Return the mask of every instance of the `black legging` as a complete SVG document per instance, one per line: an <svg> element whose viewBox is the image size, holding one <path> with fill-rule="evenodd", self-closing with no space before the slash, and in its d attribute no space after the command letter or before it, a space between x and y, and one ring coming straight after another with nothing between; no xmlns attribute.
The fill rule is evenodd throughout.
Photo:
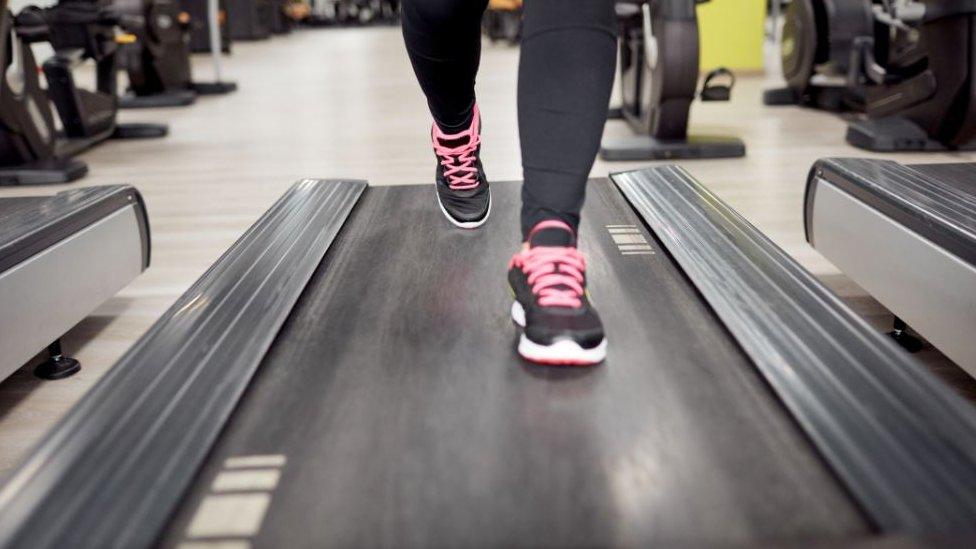
<svg viewBox="0 0 976 549"><path fill-rule="evenodd" d="M525 0L518 91L518 113L524 177L521 223L524 236L540 220L561 219L577 229L585 193L585 184L600 142L614 77L616 57L616 26L613 0ZM475 99L474 86L480 59L480 20L488 0L403 0L403 33L410 58L435 120L445 132L451 133L468 127Z"/></svg>

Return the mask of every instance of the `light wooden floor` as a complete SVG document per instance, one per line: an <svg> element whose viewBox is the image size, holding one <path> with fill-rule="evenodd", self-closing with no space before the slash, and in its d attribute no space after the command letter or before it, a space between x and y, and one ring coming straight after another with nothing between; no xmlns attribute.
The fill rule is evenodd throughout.
<svg viewBox="0 0 976 549"><path fill-rule="evenodd" d="M153 249L152 268L65 337L66 350L84 363L83 372L67 380L46 383L34 378L26 367L0 385L0 472L8 469L271 203L299 177L358 177L380 185L430 182L434 165L427 136L430 120L405 55L398 29L307 30L261 43L237 44L225 71L241 85L238 94L201 100L194 106L181 109L123 112L123 121L165 121L171 125L171 137L160 140L109 143L82 156L92 166L89 177L75 186L124 182L136 185L146 197L152 227ZM731 103L695 105L692 124L698 132L738 134L750 149L745 159L688 162L685 167L880 326L889 320L884 309L841 275L804 242L801 220L802 193L807 170L818 157L865 154L844 144L844 123L831 115L791 108L770 109L761 105L760 91L775 80L758 76L742 78ZM520 180L515 101L517 49L486 44L477 92L485 121L483 157L490 178ZM976 160L972 153L901 156L904 161L926 162ZM594 176L641 165L596 162ZM0 189L0 196L51 193L60 189ZM195 67L198 80L211 77L207 58L199 58ZM622 122L612 122L607 126L607 134L627 134ZM922 353L931 364L945 361L936 352Z"/></svg>

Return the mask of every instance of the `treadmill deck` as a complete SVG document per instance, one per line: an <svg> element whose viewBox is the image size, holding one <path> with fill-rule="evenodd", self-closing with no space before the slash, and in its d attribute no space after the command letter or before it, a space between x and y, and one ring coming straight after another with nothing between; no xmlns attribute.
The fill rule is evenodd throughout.
<svg viewBox="0 0 976 549"><path fill-rule="evenodd" d="M204 540L247 541L257 547L356 546L610 546L684 542L750 543L759 540L849 539L868 535L868 524L726 330L610 182L591 182L580 242L589 259L589 287L606 325L610 346L607 362L592 369L536 367L521 361L514 350L517 333L508 316L511 299L505 285L507 262L517 243L518 184L493 184L493 217L481 231L456 231L438 213L431 186L369 188L292 312L162 540L164 546Z"/></svg>

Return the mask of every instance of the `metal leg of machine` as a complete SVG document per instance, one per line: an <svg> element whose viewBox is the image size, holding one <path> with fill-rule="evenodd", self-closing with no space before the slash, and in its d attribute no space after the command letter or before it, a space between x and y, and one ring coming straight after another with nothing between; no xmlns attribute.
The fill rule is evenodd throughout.
<svg viewBox="0 0 976 549"><path fill-rule="evenodd" d="M237 83L223 80L221 59L224 27L221 20L220 0L206 0L206 13L210 52L212 60L214 81L210 82L193 82L193 90L200 95L220 95L237 91Z"/></svg>
<svg viewBox="0 0 976 549"><path fill-rule="evenodd" d="M908 325L902 319L895 317L893 324L893 330L887 334L897 343L908 352L913 353L920 351L923 347L922 341L910 333Z"/></svg>
<svg viewBox="0 0 976 549"><path fill-rule="evenodd" d="M60 338L48 346L47 350L49 357L35 369L35 375L43 379L52 380L57 380L69 377L80 371L81 365L75 358L68 357L63 354Z"/></svg>

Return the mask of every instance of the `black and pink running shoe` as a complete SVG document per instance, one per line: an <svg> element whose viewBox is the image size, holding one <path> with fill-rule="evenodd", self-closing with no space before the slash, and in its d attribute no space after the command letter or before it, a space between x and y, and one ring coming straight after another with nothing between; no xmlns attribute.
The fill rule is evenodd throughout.
<svg viewBox="0 0 976 549"><path fill-rule="evenodd" d="M511 312L513 320L524 329L517 350L524 359L540 364L585 366L596 364L604 360L607 352L607 344L600 317L589 301L586 289L586 263L582 253L577 250L575 234L569 225L561 221L547 220L536 225L529 234L528 247L519 251L510 261L509 282L515 298Z"/></svg>
<svg viewBox="0 0 976 549"><path fill-rule="evenodd" d="M479 157L480 149L480 112L475 104L471 126L466 130L453 134L444 134L435 122L432 126L432 143L438 162L436 177L436 187L438 202L443 213L453 224L459 227L469 229L477 228L486 222L490 213L491 203L489 185Z"/></svg>

